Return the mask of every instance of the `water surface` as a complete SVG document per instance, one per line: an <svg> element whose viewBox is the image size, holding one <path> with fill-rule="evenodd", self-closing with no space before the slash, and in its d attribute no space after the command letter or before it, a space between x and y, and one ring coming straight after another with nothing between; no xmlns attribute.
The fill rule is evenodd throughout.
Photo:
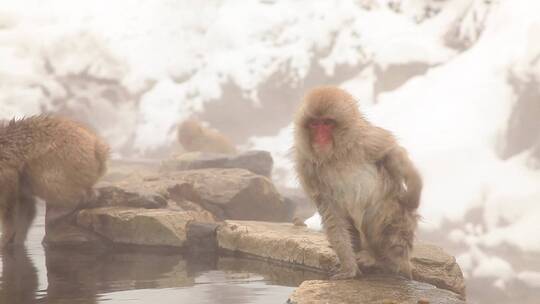
<svg viewBox="0 0 540 304"><path fill-rule="evenodd" d="M41 243L44 233L44 211L41 207L30 231L25 248L17 248L2 254L1 263L2 274L0 281L0 304L51 303L216 303L284 303L293 290L304 280L323 278L319 274L243 258L208 256L191 257L169 252L128 251L108 253L44 249Z"/></svg>

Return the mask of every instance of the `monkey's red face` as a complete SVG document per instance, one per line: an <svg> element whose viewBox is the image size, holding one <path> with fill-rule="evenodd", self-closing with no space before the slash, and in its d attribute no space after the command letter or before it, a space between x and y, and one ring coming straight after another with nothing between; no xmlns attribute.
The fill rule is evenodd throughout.
<svg viewBox="0 0 540 304"><path fill-rule="evenodd" d="M308 123L308 127L310 131L311 135L312 143L315 148L321 148L325 149L331 147L333 140L333 132L336 124L333 119L325 118L317 118L311 119Z"/></svg>

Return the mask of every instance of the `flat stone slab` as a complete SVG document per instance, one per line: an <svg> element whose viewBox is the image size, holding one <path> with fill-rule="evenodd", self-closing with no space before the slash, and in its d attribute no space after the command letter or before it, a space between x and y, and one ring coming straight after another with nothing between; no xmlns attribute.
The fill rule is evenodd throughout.
<svg viewBox="0 0 540 304"><path fill-rule="evenodd" d="M330 271L336 267L338 263L336 255L330 246L325 236L322 232L313 231L307 228L286 223L277 223L246 221L234 221L228 220L217 229L217 240L219 248L242 253L260 258L289 263L307 267L326 272ZM443 289L449 290L464 296L466 291L462 273L454 257L447 254L441 249L432 245L416 242L411 261L414 267L413 276L415 280L431 284Z"/></svg>
<svg viewBox="0 0 540 304"><path fill-rule="evenodd" d="M318 280L304 281L293 293L287 301L288 304L347 304L351 303L376 304L426 304L430 303L445 304L464 304L457 294L449 291L437 288L429 284L413 281L398 277L384 276L371 276L360 279L341 281L330 281Z"/></svg>
<svg viewBox="0 0 540 304"><path fill-rule="evenodd" d="M187 240L187 227L189 223L193 221L202 222L213 222L213 217L208 213L203 213L191 211L175 211L164 209L152 209L121 207L104 207L102 208L87 209L79 212L76 219L77 225L97 234L115 244L154 246L183 247Z"/></svg>

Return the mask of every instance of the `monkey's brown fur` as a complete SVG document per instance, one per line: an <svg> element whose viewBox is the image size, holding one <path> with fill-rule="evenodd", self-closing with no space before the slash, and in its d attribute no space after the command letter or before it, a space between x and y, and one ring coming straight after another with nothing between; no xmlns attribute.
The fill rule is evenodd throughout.
<svg viewBox="0 0 540 304"><path fill-rule="evenodd" d="M236 154L236 149L232 143L223 135L217 131L203 126L197 120L189 119L179 125L178 130L178 140L187 152L205 152L229 154Z"/></svg>
<svg viewBox="0 0 540 304"><path fill-rule="evenodd" d="M341 267L333 279L344 279L354 277L361 274L359 266L364 267L376 266L411 277L409 255L412 248L417 219L416 210L419 204L422 182L419 174L409 159L405 150L397 144L391 133L373 125L363 118L353 97L346 92L336 87L321 87L308 92L295 117L295 166L302 186L318 207L328 239L339 259ZM332 125L331 140L326 146L317 145L312 123L323 120L328 121Z"/></svg>
<svg viewBox="0 0 540 304"><path fill-rule="evenodd" d="M109 152L109 147L90 130L78 123L67 119L47 116L33 116L0 125L0 219L2 223L2 235L1 244L2 248L13 243L23 243L26 237L27 231L35 215L35 195L45 200L47 205L47 217L54 212L49 210L62 209L73 210L80 203L92 196L92 188L96 181L106 172L106 162Z"/></svg>

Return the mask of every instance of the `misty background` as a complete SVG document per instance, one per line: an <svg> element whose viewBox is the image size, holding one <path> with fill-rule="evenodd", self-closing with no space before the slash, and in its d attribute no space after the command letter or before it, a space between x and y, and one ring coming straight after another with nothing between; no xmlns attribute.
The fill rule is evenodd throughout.
<svg viewBox="0 0 540 304"><path fill-rule="evenodd" d="M304 92L315 85L335 84L351 92L358 100L361 110L373 123L391 130L408 150L426 180L420 211L422 218L420 238L437 243L456 256L467 280L470 301L533 303L540 295L540 82L540 0L411 0L295 1L273 0L247 1L159 1L147 0L131 1L13 0L0 3L0 120L42 113L60 114L82 121L96 129L112 146L114 159L152 159L168 157L178 149L175 139L177 123L194 116L231 138L242 150L259 149L271 151L275 162L274 183L286 187L298 187L288 154L292 143L291 118ZM316 230L320 224L315 216L307 222Z"/></svg>

